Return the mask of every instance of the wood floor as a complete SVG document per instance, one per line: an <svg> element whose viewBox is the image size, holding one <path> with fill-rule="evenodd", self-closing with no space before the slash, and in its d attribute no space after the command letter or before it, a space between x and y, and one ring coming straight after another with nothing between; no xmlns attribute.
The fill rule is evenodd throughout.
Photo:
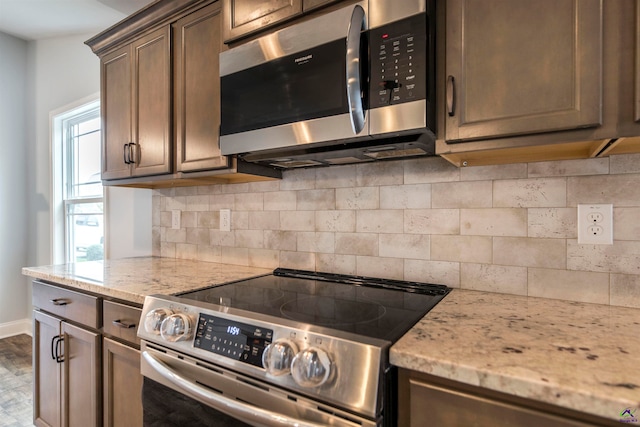
<svg viewBox="0 0 640 427"><path fill-rule="evenodd" d="M30 336L24 334L0 340L0 427L21 427L32 426L32 409L33 405L32 394L32 340Z"/></svg>

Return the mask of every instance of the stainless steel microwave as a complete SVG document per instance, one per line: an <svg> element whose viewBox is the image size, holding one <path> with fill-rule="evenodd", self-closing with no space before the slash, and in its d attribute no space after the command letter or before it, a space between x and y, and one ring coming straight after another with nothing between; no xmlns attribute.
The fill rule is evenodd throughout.
<svg viewBox="0 0 640 427"><path fill-rule="evenodd" d="M269 34L220 54L221 96L221 150L224 155L236 154L243 160L283 168L319 166L434 154L435 102L435 57L434 0L369 0L360 2Z"/></svg>

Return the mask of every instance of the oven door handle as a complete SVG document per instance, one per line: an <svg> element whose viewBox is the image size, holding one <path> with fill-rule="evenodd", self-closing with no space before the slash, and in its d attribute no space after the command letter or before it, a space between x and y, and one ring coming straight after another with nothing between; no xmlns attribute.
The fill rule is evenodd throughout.
<svg viewBox="0 0 640 427"><path fill-rule="evenodd" d="M361 30L365 29L365 12L361 6L356 5L353 10L346 40L346 80L347 96L350 112L351 123L353 131L357 135L364 129L365 115L363 104L362 93L361 69L362 65L361 42Z"/></svg>
<svg viewBox="0 0 640 427"><path fill-rule="evenodd" d="M248 404L235 400L213 392L183 377L147 351L142 351L142 356L145 360L156 372L189 395L198 398L206 400L207 404L213 408L244 421L255 423L260 426L321 427L326 427L324 425L297 419L252 406Z"/></svg>

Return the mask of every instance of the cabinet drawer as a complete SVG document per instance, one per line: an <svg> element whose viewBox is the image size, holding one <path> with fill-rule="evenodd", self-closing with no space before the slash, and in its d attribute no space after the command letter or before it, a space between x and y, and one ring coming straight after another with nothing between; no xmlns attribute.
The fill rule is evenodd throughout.
<svg viewBox="0 0 640 427"><path fill-rule="evenodd" d="M125 305L110 301L104 301L103 308L103 329L104 333L124 340L131 343L140 344L137 334L137 330L141 314L141 309Z"/></svg>
<svg viewBox="0 0 640 427"><path fill-rule="evenodd" d="M45 311L69 320L77 322L96 329L100 328L101 322L100 299L96 297L77 292L36 281L33 281L33 287L32 300L33 306Z"/></svg>

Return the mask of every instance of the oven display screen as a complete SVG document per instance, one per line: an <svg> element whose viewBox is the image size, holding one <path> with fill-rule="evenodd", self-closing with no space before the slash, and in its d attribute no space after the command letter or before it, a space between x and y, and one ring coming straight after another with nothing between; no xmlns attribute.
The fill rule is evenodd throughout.
<svg viewBox="0 0 640 427"><path fill-rule="evenodd" d="M273 330L233 321L205 314L200 314L194 343L194 347L262 368L262 354L266 346L272 342Z"/></svg>

